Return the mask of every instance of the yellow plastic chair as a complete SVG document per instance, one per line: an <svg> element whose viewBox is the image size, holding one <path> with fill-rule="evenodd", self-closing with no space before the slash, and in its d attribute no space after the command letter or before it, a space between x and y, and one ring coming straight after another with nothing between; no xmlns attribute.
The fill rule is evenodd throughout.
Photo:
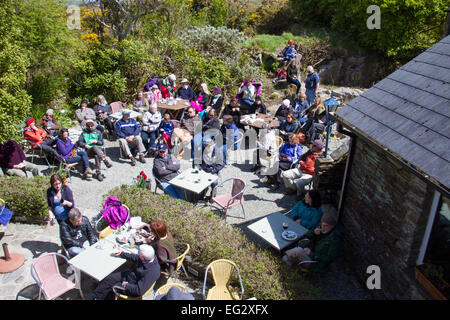
<svg viewBox="0 0 450 320"><path fill-rule="evenodd" d="M183 264L183 262L186 256L190 250L190 245L186 243L179 242L175 242L176 245L185 245L186 247L185 251L182 254L175 258L167 261L173 263L177 263L174 273L175 273L175 277L176 279L177 272L181 267L185 273L186 277L189 278L188 274ZM169 276L171 275L166 272L162 271L161 273L167 276Z"/></svg>
<svg viewBox="0 0 450 320"><path fill-rule="evenodd" d="M156 291L155 296L155 297L160 295L167 294L169 290L173 287L177 287L181 292L186 292L186 288L182 285L177 283L169 283L171 284L166 284L162 286Z"/></svg>
<svg viewBox="0 0 450 320"><path fill-rule="evenodd" d="M99 234L99 239L102 239L107 237L115 230L108 226L107 227L100 231ZM130 210L125 204L122 204L123 208L124 206L128 212L129 217L131 217ZM96 226L96 230L98 225L104 218L103 217L103 216L97 221Z"/></svg>
<svg viewBox="0 0 450 320"><path fill-rule="evenodd" d="M117 289L119 289L123 290L124 288L120 286L115 286L114 285L113 290L115 294L115 298L116 300L120 299L127 300L143 300L146 296L152 292L153 292L153 289L156 283L156 280L151 286L142 296L136 297L128 296L124 294L117 291Z"/></svg>
<svg viewBox="0 0 450 320"><path fill-rule="evenodd" d="M225 259L218 259L209 264L206 269L203 287L203 297L207 300L242 300L244 293L244 289L239 269L235 263L229 260ZM230 284L233 274L236 269L241 287L241 295L240 298L237 292ZM206 284L208 272L210 268L215 284L216 285L209 290L207 296L205 294Z"/></svg>

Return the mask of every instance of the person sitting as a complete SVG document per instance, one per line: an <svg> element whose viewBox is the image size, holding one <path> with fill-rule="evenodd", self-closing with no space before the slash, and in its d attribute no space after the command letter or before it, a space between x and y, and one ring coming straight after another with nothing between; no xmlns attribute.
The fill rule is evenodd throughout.
<svg viewBox="0 0 450 320"><path fill-rule="evenodd" d="M287 141L289 136L296 133L299 128L299 124L295 117L294 112L292 111L290 112L289 112L286 118L286 120L281 120L280 125L279 132L284 141Z"/></svg>
<svg viewBox="0 0 450 320"><path fill-rule="evenodd" d="M256 88L253 84L250 78L247 81L242 83L238 90L238 94L239 98L238 101L241 108L249 109L254 102L255 101L256 93Z"/></svg>
<svg viewBox="0 0 450 320"><path fill-rule="evenodd" d="M287 49L284 54L283 58L283 62L284 61L288 62L292 60L296 57L297 53L296 47L295 43L292 43Z"/></svg>
<svg viewBox="0 0 450 320"><path fill-rule="evenodd" d="M221 157L219 159L220 155L216 155L215 149L216 145L214 141L210 138L205 141L205 147L203 151L203 160L200 165L200 169L206 172L214 175L219 176L220 171L225 167L225 158ZM218 179L211 184L211 193L208 199L210 199L214 196L213 193L214 188L218 185Z"/></svg>
<svg viewBox="0 0 450 320"><path fill-rule="evenodd" d="M327 116L325 108L320 97L317 97L314 103L310 108L308 114L308 118L305 123L301 128L301 132L306 135L307 139L310 141L316 140L318 132L322 132L325 128L327 120Z"/></svg>
<svg viewBox="0 0 450 320"><path fill-rule="evenodd" d="M67 250L69 255L73 257L77 255L98 241L97 237L93 229L89 220L86 216L83 216L79 209L72 207L68 214L68 219L63 220L60 225L60 236L63 247Z"/></svg>
<svg viewBox="0 0 450 320"><path fill-rule="evenodd" d="M173 133L180 141L180 149L178 154L177 159L181 159L184 153L184 149L187 144L193 140L195 128L198 123L200 129L201 127L201 119L196 115L196 111L194 107L191 106L187 108L187 116L182 119L180 123L180 128L174 128Z"/></svg>
<svg viewBox="0 0 450 320"><path fill-rule="evenodd" d="M273 83L275 83L281 80L285 80L287 77L287 66L282 66L278 71L276 76L275 79L272 80Z"/></svg>
<svg viewBox="0 0 450 320"><path fill-rule="evenodd" d="M255 101L252 105L250 109L250 113L266 114L267 113L267 109L264 103L262 103L262 100L260 96L255 97Z"/></svg>
<svg viewBox="0 0 450 320"><path fill-rule="evenodd" d="M83 99L80 104L80 108L75 111L76 117L82 128L86 128L86 120L91 119L95 121L96 120L96 116L95 112L92 108L88 108L87 105L88 105L88 101L84 99Z"/></svg>
<svg viewBox="0 0 450 320"><path fill-rule="evenodd" d="M156 152L156 141L159 135L159 131L158 129L161 123L161 113L157 109L156 105L151 105L148 111L145 112L142 121L143 121L142 125L141 138L147 153L151 156L155 156Z"/></svg>
<svg viewBox="0 0 450 320"><path fill-rule="evenodd" d="M298 96L298 99L296 99L294 108L295 116L300 122L301 123L303 123L307 121L307 113L310 107L310 106L308 102L304 93L300 93Z"/></svg>
<svg viewBox="0 0 450 320"><path fill-rule="evenodd" d="M67 166L69 164L82 162L83 166L83 179L88 179L92 178L93 172L90 168L90 165L87 153L85 151L77 150L78 144L79 143L73 144L70 139L68 129L64 128L60 130L60 135L57 141L56 145L56 149L58 153L61 157L66 165Z"/></svg>
<svg viewBox="0 0 450 320"><path fill-rule="evenodd" d="M286 120L287 116L292 110L292 108L291 103L289 99L284 99L282 102L281 106L278 108L275 114L275 117L280 121Z"/></svg>
<svg viewBox="0 0 450 320"><path fill-rule="evenodd" d="M176 301L185 300L195 300L194 296L191 293L187 292L182 292L178 287L174 286L172 286L167 293L163 294L157 295L154 300L178 300Z"/></svg>
<svg viewBox="0 0 450 320"><path fill-rule="evenodd" d="M169 149L172 149L171 138L174 129L174 125L172 121L169 113L165 113L163 117L163 121L161 121L159 128L159 132L160 134L163 138L166 144L168 145Z"/></svg>
<svg viewBox="0 0 450 320"><path fill-rule="evenodd" d="M223 104L224 99L222 95L221 94L221 90L219 87L215 87L213 90L210 102L210 106L216 111L216 115L219 115Z"/></svg>
<svg viewBox="0 0 450 320"><path fill-rule="evenodd" d="M22 149L17 142L13 140L10 140L0 145L0 167L4 170L6 174L11 175L22 177L27 177L26 171L31 172L33 176L40 176L39 168L35 165L27 161L25 154Z"/></svg>
<svg viewBox="0 0 450 320"><path fill-rule="evenodd" d="M330 206L323 206L323 215L319 226L305 234L301 239L309 239L308 244L303 247L300 246L287 250L282 258L282 260L291 267L303 261L316 261L316 263L312 263L307 266L308 270L317 273L326 273L329 269L329 265L339 256L343 235L343 229L338 223L338 217L337 210Z"/></svg>
<svg viewBox="0 0 450 320"><path fill-rule="evenodd" d="M152 105L156 105L162 98L161 92L159 89L158 84L157 86L156 84L151 87L151 91L148 92L147 95L148 102L150 106Z"/></svg>
<svg viewBox="0 0 450 320"><path fill-rule="evenodd" d="M54 116L54 112L53 109L48 109L45 114L40 120L37 125L39 128L43 128L46 132L48 135L56 137L59 133L60 126L58 122Z"/></svg>
<svg viewBox="0 0 450 320"><path fill-rule="evenodd" d="M86 297L86 300L100 300L113 299L114 295L113 286L119 286L123 288L119 292L128 296L137 297L141 296L160 278L160 266L154 250L152 246L145 244L139 245L138 254L127 253L120 251L114 254L116 256L134 262L134 266L130 269L120 272L116 272L109 275L101 281L94 291Z"/></svg>
<svg viewBox="0 0 450 320"><path fill-rule="evenodd" d="M56 144L56 139L50 135L48 135L45 131L41 129L36 126L34 118L30 117L27 117L26 122L26 126L24 129L24 139L28 141L31 145L33 149L39 149L50 154L59 161L62 161L62 159L55 149L52 147Z"/></svg>
<svg viewBox="0 0 450 320"><path fill-rule="evenodd" d="M232 99L231 97L229 104L224 108L223 115L230 115L233 119L233 121L237 127L241 127L240 119L241 119L242 114L237 99L233 97Z"/></svg>
<svg viewBox="0 0 450 320"><path fill-rule="evenodd" d="M167 194L176 199L184 200L184 192L177 187L173 185L169 184L169 181L174 178L179 174L178 171L180 168L180 163L175 159L173 155L168 155L168 146L165 144L160 144L157 149L158 153L154 160L153 169L153 173L157 179L161 181L161 186Z"/></svg>
<svg viewBox="0 0 450 320"><path fill-rule="evenodd" d="M146 112L149 108L149 102L147 99L146 95L141 91L140 91L134 104L133 110L142 114L142 113Z"/></svg>
<svg viewBox="0 0 450 320"><path fill-rule="evenodd" d="M130 118L131 110L127 109L122 109L122 118L116 122L115 126L115 130L119 140L120 147L125 154L131 161L131 165L134 166L136 165L136 160L133 156L130 150L130 147L137 147L139 159L142 163L147 163L144 157L145 149L143 144L142 139L139 135L141 129L139 125L134 118Z"/></svg>
<svg viewBox="0 0 450 320"><path fill-rule="evenodd" d="M144 229L146 229L153 234L155 238L152 241L151 238L147 238L145 241L153 247L156 253L161 270L167 271L170 275L176 268L177 262L172 261L178 256L175 246L175 242L165 223L161 221L152 221L148 227L144 225Z"/></svg>
<svg viewBox="0 0 450 320"><path fill-rule="evenodd" d="M201 112L203 110L208 106L210 98L210 94L211 95L209 91L206 83L202 83L200 86L200 90L196 97L195 101L191 101L190 105L195 108L197 112Z"/></svg>
<svg viewBox="0 0 450 320"><path fill-rule="evenodd" d="M313 178L315 170L315 162L317 158L323 151L323 142L318 139L313 141L309 150L304 154L300 158L300 160L296 167L282 172L281 177L287 190L286 194L298 194L297 200L301 198L303 194L305 186L310 183Z"/></svg>
<svg viewBox="0 0 450 320"><path fill-rule="evenodd" d="M100 124L108 130L109 134L111 140L115 140L114 122L113 121L109 116L112 114L112 110L110 105L107 102L104 96L103 95L99 95L97 99L97 103L94 107L94 110L96 117Z"/></svg>
<svg viewBox="0 0 450 320"><path fill-rule="evenodd" d="M287 68L287 78L286 78L288 83L296 85L297 91L296 89L296 94L298 94L301 88L301 83L299 79L298 73L297 64L296 60L294 58L289 64Z"/></svg>
<svg viewBox="0 0 450 320"><path fill-rule="evenodd" d="M297 50L297 44L293 41L295 40L290 39L287 44L283 49L279 55L278 53L278 57L283 57L285 56L287 51L289 50L287 49L290 49L292 44L294 44L295 49Z"/></svg>
<svg viewBox="0 0 450 320"><path fill-rule="evenodd" d="M223 137L223 157L226 161L227 159L227 151L230 150L236 150L238 149L238 145L236 143L239 137L239 130L235 123L234 124L233 117L230 115L225 115L223 118L223 123L220 129L221 132Z"/></svg>
<svg viewBox="0 0 450 320"><path fill-rule="evenodd" d="M305 197L294 206L291 211L291 217L293 220L307 229L312 230L317 227L322 217L323 213L321 207L321 201L320 192L313 190L311 190L306 193Z"/></svg>
<svg viewBox="0 0 450 320"><path fill-rule="evenodd" d="M177 94L177 98L179 98L190 101L194 101L195 99L195 93L193 89L189 86L189 83L187 79L183 79L181 82L181 86L178 90Z"/></svg>
<svg viewBox="0 0 450 320"><path fill-rule="evenodd" d="M96 176L99 181L103 181L104 176L101 172L101 162L103 161L107 168L113 167L112 165L108 160L105 154L102 151L100 147L104 145L102 132L95 127L95 123L93 119L87 119L86 122L86 127L83 131L79 138L78 143L80 147L85 149L87 153L88 157L95 157L95 164Z"/></svg>
<svg viewBox="0 0 450 320"><path fill-rule="evenodd" d="M302 148L299 142L298 137L294 134L289 135L289 141L285 143L279 152L279 166L282 171L287 170L291 167L291 165L297 161L301 157L302 153Z"/></svg>
<svg viewBox="0 0 450 320"><path fill-rule="evenodd" d="M46 194L47 201L48 207L48 212L50 224L52 227L55 223L55 219L59 224L68 217L68 213L75 204L72 191L66 184L65 186L63 179L57 174L53 174L50 179L50 188L47 189Z"/></svg>
<svg viewBox="0 0 450 320"><path fill-rule="evenodd" d="M221 125L219 119L217 118L215 109L211 109L208 113L203 116L202 121L202 132L205 132L210 129L215 129L219 130Z"/></svg>
<svg viewBox="0 0 450 320"><path fill-rule="evenodd" d="M160 89L162 98L166 99L167 98L173 97L175 96L176 88L176 77L174 74L170 74L170 75L160 81Z"/></svg>

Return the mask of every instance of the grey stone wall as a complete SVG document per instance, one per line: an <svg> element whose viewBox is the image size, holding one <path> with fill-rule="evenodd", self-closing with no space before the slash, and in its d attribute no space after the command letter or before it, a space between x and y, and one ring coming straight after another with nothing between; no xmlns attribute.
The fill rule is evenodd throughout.
<svg viewBox="0 0 450 320"><path fill-rule="evenodd" d="M378 148L359 138L354 146L355 152L351 167L341 220L345 230L344 253L354 266L359 278L365 283L369 276L366 272L368 265L378 265L381 270L381 290L373 290L374 296L379 298L398 299L418 299L427 298L426 294L420 288L414 277L414 268L425 229L432 198L432 192L426 183L406 168L398 160L392 160Z"/></svg>

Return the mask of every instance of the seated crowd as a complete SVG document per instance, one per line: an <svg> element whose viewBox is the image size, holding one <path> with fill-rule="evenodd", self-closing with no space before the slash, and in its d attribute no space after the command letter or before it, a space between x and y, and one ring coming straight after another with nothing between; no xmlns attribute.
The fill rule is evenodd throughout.
<svg viewBox="0 0 450 320"><path fill-rule="evenodd" d="M165 78L147 83L144 91L139 92L132 109L141 115L136 119L131 116L132 110L122 107L119 117L110 117L113 113L104 96L99 95L94 107L89 109L87 100L82 100L76 115L82 129L78 141L71 142L68 129L60 127L50 108L36 126L33 117L27 117L23 136L32 148L42 150L45 155L69 168L74 164L81 163L83 178L88 180L94 176L101 182L105 177L101 172L102 161L108 169L112 166L104 151L104 133L111 142L117 139L122 155L130 160L132 166L136 165L136 156L141 163L146 163L145 157L154 157L152 172L160 188L173 198L185 200L184 191L168 182L180 173L180 161L186 148L190 145L192 166L218 176L220 172L226 165L230 151L238 149L239 131L247 128L240 118L246 113L266 115L268 111L260 96L261 85L248 79L240 85L236 97L232 97L226 105L220 88L216 87L210 92L206 84L202 83L197 93L191 88L187 79L183 79L177 89L176 76L172 74ZM333 246L340 239L335 214L322 211L320 195L317 191L304 189L314 178L314 163L323 151L324 146L318 135L326 128L327 116L321 99L317 94L319 79L313 69L308 67L308 77L305 82L306 94L299 93L301 84L298 78L295 58L297 46L291 41L283 53L283 60L288 62L277 75L278 80L283 78L296 85L298 98L294 101L285 98L273 116L279 123L278 131L283 143L277 146L276 129L264 123L257 141L257 161L252 171L265 177L260 180L274 185L275 191L283 182L288 194L296 194L298 202L291 211L292 219L310 231L311 245L306 248L295 248L287 251L283 259L289 266L312 258L327 264L334 257L325 257L325 246ZM112 288L118 284L126 295L141 296L160 275L160 268L174 269L174 264L170 260L177 256L173 238L163 222L153 222L147 227L155 236L155 240L140 246L138 256L118 251L116 255L134 262L134 267L126 272L111 274L101 282L87 299L105 299L113 293ZM88 220L75 206L72 192L58 174L52 174L47 192L48 211L51 224L59 223L62 244L70 256L76 255L95 243L98 239ZM36 166L26 161L25 154L15 141L11 140L0 146L0 165L7 174L24 176L28 170L34 175L41 175ZM172 97L189 101L180 118L175 119L157 102ZM260 162L261 155L277 160L275 169ZM94 172L91 168L90 157L95 159ZM218 132L222 137L222 141L217 141ZM303 153L302 146L308 147L308 151ZM325 268L319 263L317 269ZM222 149L215 148L221 143ZM214 181L211 190L216 186Z"/></svg>

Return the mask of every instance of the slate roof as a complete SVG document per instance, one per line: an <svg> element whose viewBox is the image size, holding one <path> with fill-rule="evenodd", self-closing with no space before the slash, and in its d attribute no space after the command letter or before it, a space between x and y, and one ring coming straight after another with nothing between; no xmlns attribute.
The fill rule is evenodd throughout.
<svg viewBox="0 0 450 320"><path fill-rule="evenodd" d="M338 110L334 115L337 120L353 131L375 142L382 147L413 167L424 175L428 175L433 182L443 186L448 191L450 187L450 59L450 36L448 36L385 78Z"/></svg>

